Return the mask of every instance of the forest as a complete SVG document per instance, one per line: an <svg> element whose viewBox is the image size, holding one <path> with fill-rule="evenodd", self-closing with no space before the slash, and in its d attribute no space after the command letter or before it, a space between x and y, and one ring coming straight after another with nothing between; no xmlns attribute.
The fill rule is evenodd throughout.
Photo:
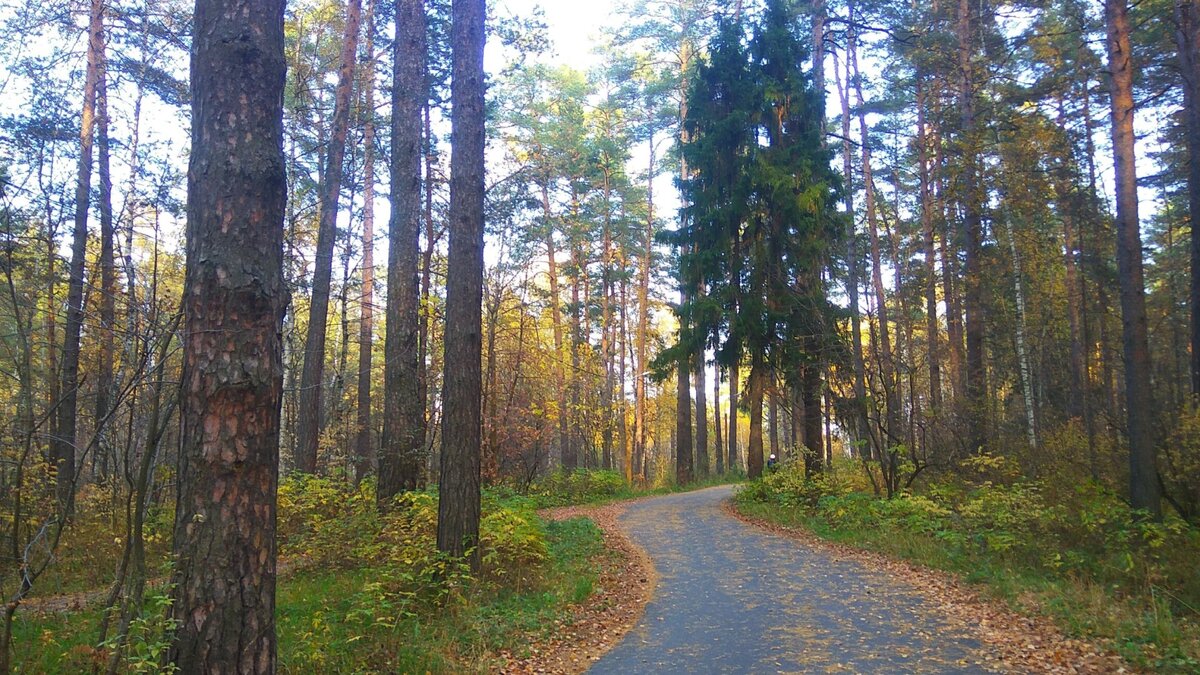
<svg viewBox="0 0 1200 675"><path fill-rule="evenodd" d="M1200 672L1200 232L1200 0L619 0L600 4L601 25L573 26L570 9L523 0L0 0L0 672L556 672L623 672L602 657L637 620L646 602L613 589L630 583L669 584L674 560L638 538L637 513L713 493L707 517L818 540L938 571L1014 616L1034 617L1094 658L1081 671ZM998 671L1061 672L1042 648L1003 647L1024 634L984 640ZM547 665L553 650L578 649L589 620L624 626L594 655ZM620 621L587 613L611 606L629 610ZM892 668L846 657L860 672Z"/></svg>

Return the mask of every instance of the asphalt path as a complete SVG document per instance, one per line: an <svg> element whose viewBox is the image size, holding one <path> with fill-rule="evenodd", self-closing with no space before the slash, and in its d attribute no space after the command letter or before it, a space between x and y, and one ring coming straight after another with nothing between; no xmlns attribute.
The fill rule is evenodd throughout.
<svg viewBox="0 0 1200 675"><path fill-rule="evenodd" d="M621 518L621 527L648 553L659 575L658 585L642 619L623 641L590 669L594 674L686 673L983 673L975 655L981 645L961 630L953 630L932 601L916 589L864 565L742 523L722 510L721 503L732 495L732 488L726 486L644 500L631 505Z"/></svg>

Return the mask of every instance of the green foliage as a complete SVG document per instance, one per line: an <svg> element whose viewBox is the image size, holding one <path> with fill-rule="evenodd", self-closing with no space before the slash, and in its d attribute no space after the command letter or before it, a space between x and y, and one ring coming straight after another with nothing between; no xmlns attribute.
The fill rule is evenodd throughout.
<svg viewBox="0 0 1200 675"><path fill-rule="evenodd" d="M1181 516L1194 525L1200 525L1200 459L1200 405L1188 403L1176 418L1176 425L1162 448L1160 466L1167 498Z"/></svg>
<svg viewBox="0 0 1200 675"><path fill-rule="evenodd" d="M539 507L559 506L601 502L634 495L633 491L627 485L622 475L615 471L578 469L574 471L560 470L548 473L530 486L529 493Z"/></svg>
<svg viewBox="0 0 1200 675"><path fill-rule="evenodd" d="M1075 633L1113 639L1121 653L1138 665L1177 671L1200 668L1200 577L1195 572L1195 561L1200 559L1200 532L1176 517L1158 523L1142 517L1111 491L1089 481L1070 491L1059 490L1052 502L1043 483L1021 479L1011 459L986 455L966 459L958 477L886 500L853 486L848 466L812 481L804 479L799 469L790 466L747 485L736 497L740 509L784 523L804 525L818 534L961 573L1017 604L1036 597L1037 610L1049 612Z"/></svg>
<svg viewBox="0 0 1200 675"><path fill-rule="evenodd" d="M167 613L173 602L167 589L150 594L146 599L146 605L140 615L130 622L128 633L124 641L122 664L124 668L122 672L144 674L167 674L177 672L178 668L174 663L163 664L163 658L170 647L177 621L171 617ZM118 635L105 642L102 646L110 650L120 648Z"/></svg>

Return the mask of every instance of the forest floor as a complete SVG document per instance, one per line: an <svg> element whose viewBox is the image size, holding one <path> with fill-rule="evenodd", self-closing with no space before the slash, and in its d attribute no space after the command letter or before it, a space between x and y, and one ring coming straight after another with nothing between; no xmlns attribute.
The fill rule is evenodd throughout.
<svg viewBox="0 0 1200 675"><path fill-rule="evenodd" d="M1086 642L1066 638L1046 621L1025 617L982 597L949 575L825 541L803 532L740 519L728 504L732 488L724 487L640 500L621 507L615 524L652 560L657 576L654 594L630 634L593 664L592 673L735 672L890 672L951 673L1024 672L1077 673L1126 672L1130 670L1117 656ZM543 672L572 672L576 669L552 667Z"/></svg>

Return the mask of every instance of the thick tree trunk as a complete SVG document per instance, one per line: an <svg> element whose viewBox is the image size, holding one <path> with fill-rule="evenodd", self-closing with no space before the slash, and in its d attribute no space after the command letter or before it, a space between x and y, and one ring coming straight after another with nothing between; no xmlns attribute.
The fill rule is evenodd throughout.
<svg viewBox="0 0 1200 675"><path fill-rule="evenodd" d="M608 207L611 197L611 190L608 175L604 177L605 219L603 237L603 251L601 265L601 336L600 355L603 364L604 376L601 392L601 404L600 408L602 445L601 468L607 470L612 469L612 455L614 416L613 412L614 396L614 384L613 347L616 341L612 333L613 311L612 295L613 283L613 247L611 228L611 215Z"/></svg>
<svg viewBox="0 0 1200 675"><path fill-rule="evenodd" d="M460 559L469 551L472 568L477 570L481 560L478 546L480 510L481 372L481 306L482 302L485 174L484 161L485 135L485 85L483 61L486 12L484 0L452 0L452 40L453 52L450 229L451 234L448 265L444 365L442 452L439 487L438 549Z"/></svg>
<svg viewBox="0 0 1200 675"><path fill-rule="evenodd" d="M576 244L572 250L572 259L573 275L571 281L571 327L569 405L567 412L570 423L570 442L564 450L563 457L563 467L568 470L574 470L580 467L582 454L582 464L585 469L587 465L587 449L581 422L581 351L584 340L582 315L587 294L581 291L581 276L586 276L586 265L580 245ZM575 214L578 216L578 206Z"/></svg>
<svg viewBox="0 0 1200 675"><path fill-rule="evenodd" d="M299 394L296 446L294 452L296 470L305 473L316 473L318 448L322 427L322 395L328 310L336 232L336 225L351 104L351 95L356 63L362 0L348 0L336 90L332 125L319 192L319 225L311 300Z"/></svg>
<svg viewBox="0 0 1200 675"><path fill-rule="evenodd" d="M418 269L421 205L422 117L426 88L426 23L422 0L404 0L397 4L392 97L392 145L390 174L391 208L389 223L388 291L386 308L384 424L378 471L379 483L377 497L380 507L386 508L393 497L401 491L417 489L421 483L424 466L425 414L419 387L419 335L420 327Z"/></svg>
<svg viewBox="0 0 1200 675"><path fill-rule="evenodd" d="M1154 421L1150 381L1151 367L1148 341L1142 251L1138 211L1130 30L1125 0L1105 0L1109 70L1111 74L1111 119L1116 181L1116 212L1118 261L1122 313L1127 419L1130 450L1130 487L1131 505L1157 519L1161 517L1161 502L1153 427Z"/></svg>
<svg viewBox="0 0 1200 675"><path fill-rule="evenodd" d="M375 163L375 60L374 56L375 0L369 0L366 17L365 46L366 60L361 71L363 77L361 114L363 119L364 172L362 242L362 256L357 389L355 450L355 479L360 480L373 469L377 461L372 440L372 385L374 329L374 235Z"/></svg>
<svg viewBox="0 0 1200 675"><path fill-rule="evenodd" d="M649 295L650 269L653 262L654 213L653 188L655 169L654 137L649 140L649 160L647 184L647 217L643 234L638 277L637 301L638 309L638 320L636 340L637 360L634 385L635 391L633 466L627 470L627 479L632 480L633 475L638 475L644 480L647 476L644 465L648 439L647 396L649 320Z"/></svg>
<svg viewBox="0 0 1200 675"><path fill-rule="evenodd" d="M822 408L821 404L822 392L821 370L816 363L811 363L803 369L802 391L804 414L804 435L806 447L805 458L805 467L806 475L811 477L821 472L823 463L824 447L822 429Z"/></svg>
<svg viewBox="0 0 1200 675"><path fill-rule="evenodd" d="M72 256L70 267L64 342L56 427L51 452L56 471L56 491L61 510L68 515L73 510L75 478L76 421L80 346L84 309L84 282L94 136L96 94L101 66L104 60L105 40L103 28L103 3L99 0L91 0L88 34L87 62L80 129L80 150L76 188Z"/></svg>
<svg viewBox="0 0 1200 675"><path fill-rule="evenodd" d="M178 624L169 659L184 673L274 673L275 666L276 499L280 410L282 395L282 320L288 302L282 267L286 184L283 148L282 106L285 74L283 4L281 0L197 0L191 58L192 144L189 172L182 393L177 510L174 533L173 614Z"/></svg>
<svg viewBox="0 0 1200 675"><path fill-rule="evenodd" d="M768 421L769 453L778 457L780 452L779 445L779 416L780 412L779 399L779 395L775 387L771 387L768 396L769 401L768 414Z"/></svg>

